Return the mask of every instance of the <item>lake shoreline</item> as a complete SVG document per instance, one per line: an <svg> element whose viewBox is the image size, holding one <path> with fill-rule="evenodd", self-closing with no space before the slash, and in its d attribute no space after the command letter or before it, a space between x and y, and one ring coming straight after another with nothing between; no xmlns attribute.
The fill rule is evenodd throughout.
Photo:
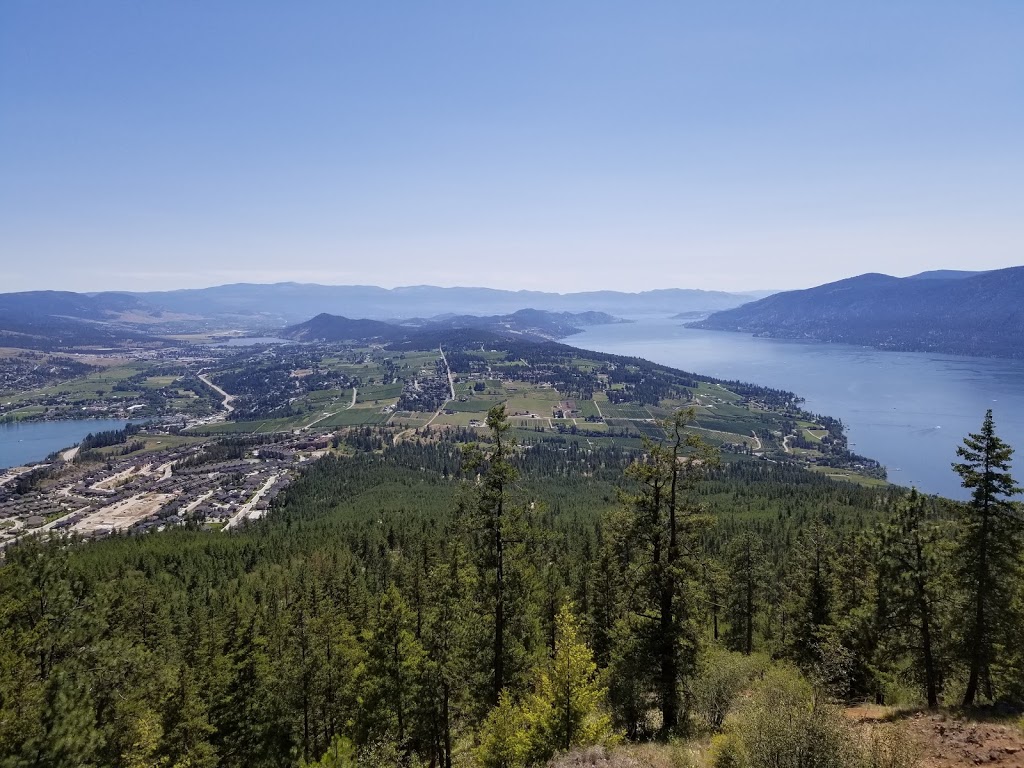
<svg viewBox="0 0 1024 768"><path fill-rule="evenodd" d="M675 319L647 317L633 324L588 328L564 342L585 349L635 357L721 379L748 381L793 392L804 400L803 409L841 419L852 451L878 460L888 468L890 482L955 499L968 498L951 468L957 446L968 433L977 431L988 408L994 408L998 434L1011 445L1024 451L1024 361L922 352L903 352L807 340L773 339L740 332L692 329Z"/></svg>
<svg viewBox="0 0 1024 768"><path fill-rule="evenodd" d="M88 434L123 428L130 423L141 423L137 419L84 418L26 422L0 423L0 474L16 467L30 467L45 463L48 457L56 453L68 451L78 445Z"/></svg>

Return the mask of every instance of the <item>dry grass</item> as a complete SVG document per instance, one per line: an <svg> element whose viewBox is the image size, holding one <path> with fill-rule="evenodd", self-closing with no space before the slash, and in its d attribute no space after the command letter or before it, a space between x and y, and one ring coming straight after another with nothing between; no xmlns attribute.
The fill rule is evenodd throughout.
<svg viewBox="0 0 1024 768"><path fill-rule="evenodd" d="M583 748L558 756L548 763L549 768L690 768L700 764L703 747L695 743L674 742L667 744L645 744L622 746L609 748L598 746Z"/></svg>

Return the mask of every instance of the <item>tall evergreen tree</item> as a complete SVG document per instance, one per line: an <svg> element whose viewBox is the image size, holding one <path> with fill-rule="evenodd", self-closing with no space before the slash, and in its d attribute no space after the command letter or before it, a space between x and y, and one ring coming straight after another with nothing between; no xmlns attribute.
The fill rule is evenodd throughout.
<svg viewBox="0 0 1024 768"><path fill-rule="evenodd" d="M844 695L848 690L849 665L846 650L842 645L836 605L839 588L836 571L839 561L835 532L816 516L800 534L795 543L792 560L788 565L785 601L786 627L784 640L788 655L801 669L837 695Z"/></svg>
<svg viewBox="0 0 1024 768"><path fill-rule="evenodd" d="M537 650L537 633L535 605L536 577L530 558L531 536L524 505L513 502L511 493L519 473L513 462L516 448L515 441L507 434L510 427L503 404L490 409L486 420L492 442L484 448L474 445L467 450L464 464L468 471L481 473L472 488L471 526L477 538L478 566L481 574L477 584L482 610L490 627L489 658L484 666L491 671L489 706L496 706L503 690L510 684L520 690L525 687L533 656Z"/></svg>
<svg viewBox="0 0 1024 768"><path fill-rule="evenodd" d="M422 678L422 666L425 655L422 646L414 634L415 617L395 585L391 584L384 593L380 602L376 624L370 639L368 664L370 681L368 701L374 734L396 745L402 750L407 750L410 736L414 730L412 719L420 692L417 684Z"/></svg>
<svg viewBox="0 0 1024 768"><path fill-rule="evenodd" d="M979 433L970 433L956 452L962 461L953 463L953 469L962 479L962 485L971 491L971 500L964 510L962 538L958 550L962 582L966 588L969 602L964 637L969 676L963 699L963 706L973 705L984 679L989 697L993 695L991 673L998 637L1009 621L1015 580L1019 577L1023 521L1020 510L1010 500L1021 491L1010 474L1013 449L996 435L992 412L989 408Z"/></svg>
<svg viewBox="0 0 1024 768"><path fill-rule="evenodd" d="M690 496L697 483L717 461L717 455L694 433L684 431L695 415L692 409L678 412L663 425L669 437L661 442L646 441L646 455L629 466L626 474L640 486L636 495L628 496L617 527L629 595L623 627L618 633L619 649L615 661L616 689L637 692L635 674L638 668L648 667L652 673L653 692L657 697L662 715L661 732L666 736L681 727L681 683L695 668L699 640L696 626L699 586L698 532L710 521ZM635 701L627 709L635 710Z"/></svg>
<svg viewBox="0 0 1024 768"><path fill-rule="evenodd" d="M726 554L727 593L725 602L728 627L725 639L728 648L750 655L753 650L755 622L762 599L762 585L765 579L765 558L763 545L759 537L748 531L742 533L729 544Z"/></svg>
<svg viewBox="0 0 1024 768"><path fill-rule="evenodd" d="M897 502L892 520L882 530L879 587L879 599L885 633L894 639L889 643L900 657L909 653L914 657L915 667L922 681L929 707L937 707L942 678L939 658L941 625L938 604L943 562L939 559L937 528L928 519L927 501L914 489L908 497Z"/></svg>

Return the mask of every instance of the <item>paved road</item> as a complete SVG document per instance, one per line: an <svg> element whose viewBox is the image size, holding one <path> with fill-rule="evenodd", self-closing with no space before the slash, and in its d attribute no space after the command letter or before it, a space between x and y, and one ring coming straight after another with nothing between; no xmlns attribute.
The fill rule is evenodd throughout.
<svg viewBox="0 0 1024 768"><path fill-rule="evenodd" d="M448 363L442 347L439 346L439 350L447 372L450 391L450 400L455 400L456 398L454 387L454 378L450 367Z"/></svg>
<svg viewBox="0 0 1024 768"><path fill-rule="evenodd" d="M437 417L442 413L447 402L455 400L454 379L451 369L448 363L442 347L439 346L439 351L445 366L449 385L450 395L449 399L443 402L429 420L422 428L430 426ZM393 444L397 444L407 436L414 433L415 429L411 428L397 434L393 439Z"/></svg>
<svg viewBox="0 0 1024 768"><path fill-rule="evenodd" d="M199 373L197 377L213 389L224 398L222 404L228 415L235 410L234 406L231 404L235 397L235 396L229 394L210 380L207 375Z"/></svg>
<svg viewBox="0 0 1024 768"><path fill-rule="evenodd" d="M235 515L231 517L222 530L228 530L234 527L243 520L249 517L253 507L258 503L280 476L276 474L270 477L255 493L246 503L241 506Z"/></svg>

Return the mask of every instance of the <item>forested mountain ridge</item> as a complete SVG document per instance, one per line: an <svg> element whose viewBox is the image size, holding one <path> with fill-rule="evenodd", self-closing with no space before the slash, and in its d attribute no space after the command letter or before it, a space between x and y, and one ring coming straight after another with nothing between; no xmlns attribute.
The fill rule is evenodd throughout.
<svg viewBox="0 0 1024 768"><path fill-rule="evenodd" d="M487 332L496 337L510 336L536 340L560 338L580 332L583 326L621 322L616 318L601 312L589 312L575 313L525 309L506 315L477 316L473 315L444 315L432 318L417 318L400 324L368 319L356 319L324 313L302 323L286 327L278 333L281 337L303 341L371 341L387 343L414 342L425 333L470 330Z"/></svg>
<svg viewBox="0 0 1024 768"><path fill-rule="evenodd" d="M894 350L941 352L953 354L1017 358L1024 356L1024 266L979 273L938 272L903 278L879 274L867 274L800 291L783 292L736 308L715 313L689 327L746 332L764 336L854 344Z"/></svg>
<svg viewBox="0 0 1024 768"><path fill-rule="evenodd" d="M148 311L142 301L128 294L112 293L91 296L84 294L60 291L34 291L28 292L0 294L0 346L45 350L87 345L93 346L116 345L128 342L157 341L144 329L119 321L127 314Z"/></svg>

